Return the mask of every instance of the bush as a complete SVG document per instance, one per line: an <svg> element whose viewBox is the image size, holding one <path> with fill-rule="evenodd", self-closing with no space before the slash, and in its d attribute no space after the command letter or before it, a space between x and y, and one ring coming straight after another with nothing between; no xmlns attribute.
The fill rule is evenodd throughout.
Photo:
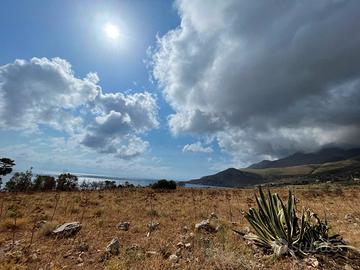
<svg viewBox="0 0 360 270"><path fill-rule="evenodd" d="M55 189L56 185L56 181L54 177L50 176L42 175L38 175L35 179L33 185L33 190L38 191L47 191Z"/></svg>
<svg viewBox="0 0 360 270"><path fill-rule="evenodd" d="M172 180L168 181L168 180L167 180L164 179L160 180L150 186L154 189L169 189L171 190L176 189L177 185L176 182Z"/></svg>
<svg viewBox="0 0 360 270"><path fill-rule="evenodd" d="M7 191L12 192L26 192L31 190L32 188L32 173L31 169L25 172L18 172L13 175L10 180L6 183L5 188Z"/></svg>
<svg viewBox="0 0 360 270"><path fill-rule="evenodd" d="M56 181L57 181L57 184L56 189L62 191L73 191L77 190L78 184L78 177L75 175L68 173L64 173L59 175Z"/></svg>

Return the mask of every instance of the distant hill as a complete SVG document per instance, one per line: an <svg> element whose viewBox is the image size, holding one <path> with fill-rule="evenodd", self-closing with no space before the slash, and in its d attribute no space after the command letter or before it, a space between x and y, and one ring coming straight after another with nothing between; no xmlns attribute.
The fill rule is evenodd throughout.
<svg viewBox="0 0 360 270"><path fill-rule="evenodd" d="M294 154L287 157L272 161L264 160L258 163L253 164L247 168L254 169L279 168L294 166L313 164L321 164L329 162L334 162L349 159L360 155L360 148L355 148L346 150L339 148L332 147L334 148L326 148L314 153L304 153L298 152Z"/></svg>
<svg viewBox="0 0 360 270"><path fill-rule="evenodd" d="M187 183L213 186L232 187L243 187L258 184L264 183L264 178L260 175L251 172L247 172L233 168L229 168L216 174L202 177L198 179L188 181Z"/></svg>
<svg viewBox="0 0 360 270"><path fill-rule="evenodd" d="M319 181L340 181L352 179L353 177L360 178L360 148L355 149L345 150L334 148L329 148L310 154L296 153L288 157L274 161L264 161L253 165L247 168L240 169L230 168L215 174L184 182L191 184L198 184L211 186L234 187L243 187L252 186L260 184L284 182L285 179L287 183L303 183Z"/></svg>

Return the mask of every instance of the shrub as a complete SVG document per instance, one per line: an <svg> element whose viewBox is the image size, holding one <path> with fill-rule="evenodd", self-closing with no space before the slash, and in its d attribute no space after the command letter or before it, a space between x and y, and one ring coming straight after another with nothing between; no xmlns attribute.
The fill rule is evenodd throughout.
<svg viewBox="0 0 360 270"><path fill-rule="evenodd" d="M325 222L321 221L317 215L307 210L302 212L301 220L297 217L295 209L295 199L290 190L286 206L277 194L271 194L269 190L267 199L260 187L259 192L261 197L256 197L258 209L250 208L249 212L244 215L257 234L245 235L245 238L254 241L256 245L268 250L272 250L276 256L290 254L295 257L297 255L305 256L309 253L326 252L336 252L340 253L345 250L353 247L345 245L340 235L330 235L326 219Z"/></svg>
<svg viewBox="0 0 360 270"><path fill-rule="evenodd" d="M33 190L38 191L46 191L55 189L56 185L56 181L54 177L50 176L42 175L38 175L35 179L33 185Z"/></svg>
<svg viewBox="0 0 360 270"><path fill-rule="evenodd" d="M73 191L77 190L78 181L78 177L75 175L68 173L63 173L58 176L57 181L56 189L62 191Z"/></svg>
<svg viewBox="0 0 360 270"><path fill-rule="evenodd" d="M31 190L32 188L32 173L31 169L24 172L18 172L13 175L10 180L6 183L5 188L7 191L14 192L26 192Z"/></svg>
<svg viewBox="0 0 360 270"><path fill-rule="evenodd" d="M164 179L160 180L150 186L154 189L168 189L173 190L171 189L176 189L177 186L175 181L171 180L170 181Z"/></svg>

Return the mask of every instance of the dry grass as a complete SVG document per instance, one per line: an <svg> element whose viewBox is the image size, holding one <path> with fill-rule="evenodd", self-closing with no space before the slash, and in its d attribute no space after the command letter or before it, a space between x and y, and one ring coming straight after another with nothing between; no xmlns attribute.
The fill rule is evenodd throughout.
<svg viewBox="0 0 360 270"><path fill-rule="evenodd" d="M11 251L3 251L12 243L13 229L11 225L12 219L4 215L0 217L0 269L61 269L65 267L69 269L309 269L305 261L286 258L274 260L258 251L234 234L231 229L249 227L242 214L251 206L255 206L253 196L255 189L211 189L193 190L181 188L173 192L154 193L149 189L123 189L114 191L61 193L55 213L54 208L56 198L54 193L42 193L11 195L1 194L5 210L16 201L22 217L17 219L15 239L19 244ZM325 212L334 232L339 232L349 244L360 248L360 189L356 187L342 187L341 192L335 188L330 189L318 186L314 195L308 187L292 187L297 199L297 208L307 207L323 216ZM69 221L82 221L83 227L75 238L57 239L46 234L56 226ZM217 234L207 234L194 231L194 224L209 216L213 212L217 213L222 228ZM344 262L327 255L326 259L320 260L322 269L343 269L345 264L351 265L353 269L360 269L359 260ZM119 256L113 256L103 261L106 246L114 236L119 238L121 247ZM168 256L175 253L179 240L191 244L191 248L183 249L178 263L174 264L169 261ZM35 230L32 246L28 247L34 222L43 218L50 220L54 213L54 221ZM121 231L115 226L124 220L131 223L129 231ZM148 230L147 224L152 221L161 223L157 229L147 236ZM283 197L287 197L287 188L275 190ZM81 253L79 249L80 244L88 245L88 250Z"/></svg>

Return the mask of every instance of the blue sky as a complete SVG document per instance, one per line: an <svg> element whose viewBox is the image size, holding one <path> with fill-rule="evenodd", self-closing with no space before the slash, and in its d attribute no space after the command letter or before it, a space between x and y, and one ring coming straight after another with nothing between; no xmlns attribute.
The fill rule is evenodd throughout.
<svg viewBox="0 0 360 270"><path fill-rule="evenodd" d="M333 1L285 2L275 5L267 2L227 0L203 1L180 0L176 1L12 1L1 1L0 16L0 155L16 159L16 170L24 170L32 166L35 172L57 172L64 171L129 177L186 179L199 177L230 167L243 167L263 159L275 159L298 151L309 152L330 145L349 147L357 146L360 133L360 39L356 29L360 15L359 1ZM105 29L110 25L119 33L115 39Z"/></svg>
<svg viewBox="0 0 360 270"><path fill-rule="evenodd" d="M105 92L119 92L130 93L148 91L156 96L159 109L158 115L159 127L142 135L151 145L144 155L145 159L154 159L145 166L152 166L155 170L150 174L144 169L132 170L131 165L123 172L107 168L97 165L90 167L79 164L74 166L71 161L59 164L55 161L39 161L25 150L28 145L45 155L53 153L46 140L52 137L57 138L68 136L45 125L40 128L42 135L24 130L14 131L4 128L0 132L2 155L11 157L16 160L18 170L24 170L31 166L38 172L69 171L111 175L154 178L159 177L168 177L179 179L200 176L211 171L208 160L214 154L202 153L182 153L183 146L194 141L192 137L187 135L173 136L168 129L167 117L172 111L171 107L165 102L157 85L149 80L150 72L144 61L150 60L147 54L148 47L156 47L156 37L164 35L168 31L178 26L180 22L177 10L171 1L13 1L4 1L0 10L0 24L1 40L0 65L11 63L16 59L47 58L59 57L68 61L77 77L83 77L90 71L97 73L100 78L99 84ZM119 27L121 33L119 39L114 42L105 35L102 28L108 21ZM94 152L92 156L100 158L101 154ZM122 159L115 161L121 163Z"/></svg>

